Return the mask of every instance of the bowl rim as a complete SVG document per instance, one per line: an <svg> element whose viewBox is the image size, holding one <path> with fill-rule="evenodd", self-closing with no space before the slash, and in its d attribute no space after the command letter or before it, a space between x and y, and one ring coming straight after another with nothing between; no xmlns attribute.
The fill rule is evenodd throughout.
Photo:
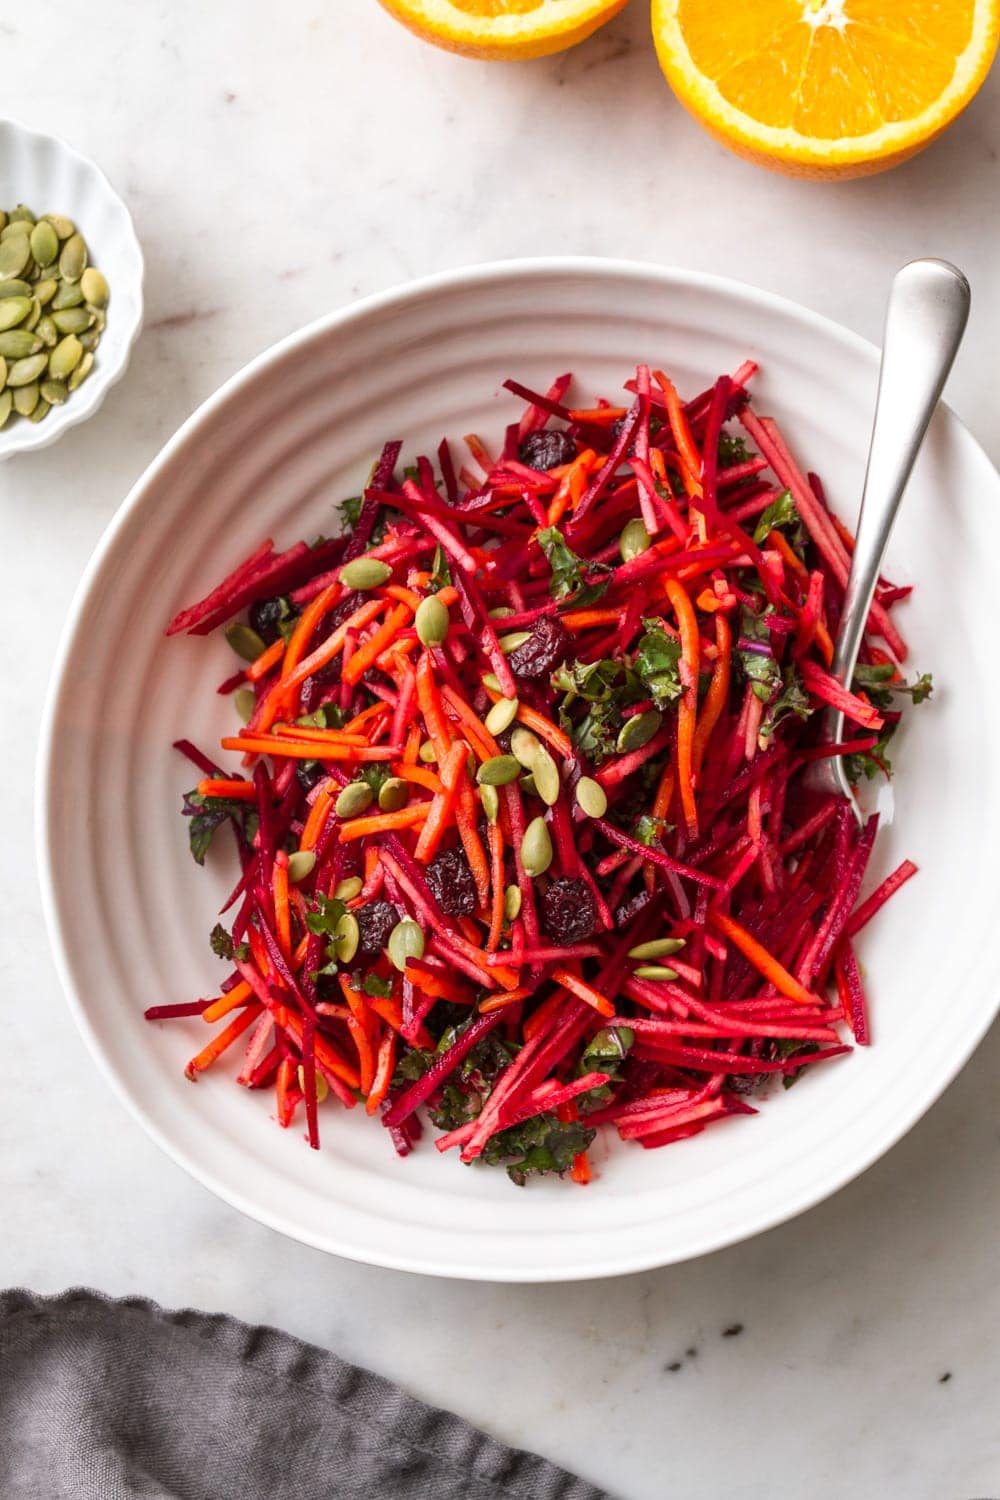
<svg viewBox="0 0 1000 1500"><path fill-rule="evenodd" d="M125 336L118 359L110 363L105 361L96 367L83 400L78 402L67 402L53 412L45 423L34 424L22 421L0 431L0 463L20 454L36 451L52 445L66 432L86 421L98 411L108 393L124 376L144 321L145 259L129 208L122 194L118 192L101 166L58 134L37 130L9 116L0 117L0 132L6 129L37 142L51 142L60 153L89 172L109 198L120 207L123 217L124 237L138 270L134 286L135 315L131 326L125 325Z"/></svg>
<svg viewBox="0 0 1000 1500"><path fill-rule="evenodd" d="M542 256L519 259L502 259L445 270L373 293L317 318L261 352L230 377L191 413L134 483L97 544L72 598L55 656L42 715L36 765L35 806L36 854L44 915L56 969L76 1025L96 1063L121 1102L166 1155L217 1196L252 1219L316 1249L385 1268L456 1279L530 1283L578 1281L636 1273L703 1256L743 1242L791 1220L830 1197L863 1174L909 1132L952 1083L981 1042L1000 1009L1000 995L965 1036L944 1073L913 1095L890 1129L818 1184L813 1184L764 1213L749 1230L706 1231L701 1240L678 1255L623 1249L599 1263L563 1267L557 1275L538 1267L516 1268L501 1278L484 1274L471 1262L457 1267L429 1256L411 1257L405 1251L363 1252L288 1223L282 1213L251 1200L249 1195L222 1181L169 1138L109 1062L76 987L58 916L55 878L50 852L50 810L57 760L54 730L61 699L69 687L64 674L78 625L99 576L128 520L147 503L147 491L202 424L234 399L264 369L317 338L375 314L388 313L413 298L449 292L503 279L581 276L598 280L608 275L680 288L689 287L743 299L765 311L791 318L877 365L878 346L841 324L790 299L730 277L616 257L584 256ZM943 401L948 420L1000 481L1000 476L968 428Z"/></svg>

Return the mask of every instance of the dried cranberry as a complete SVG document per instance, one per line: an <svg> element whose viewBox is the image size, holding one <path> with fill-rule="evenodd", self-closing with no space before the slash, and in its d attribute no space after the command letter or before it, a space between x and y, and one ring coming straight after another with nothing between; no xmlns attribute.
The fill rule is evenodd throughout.
<svg viewBox="0 0 1000 1500"><path fill-rule="evenodd" d="M546 678L554 668L565 660L570 648L571 636L557 616L545 616L540 619L528 638L508 657L508 663L513 674L524 679L537 680Z"/></svg>
<svg viewBox="0 0 1000 1500"><path fill-rule="evenodd" d="M473 875L463 852L456 848L441 852L431 861L426 870L426 881L442 912L448 915L470 915L476 910L477 894Z"/></svg>
<svg viewBox="0 0 1000 1500"><path fill-rule="evenodd" d="M375 901L357 910L355 914L358 923L359 935L358 956L364 958L374 957L386 946L389 936L399 920L398 912L394 906L385 901Z"/></svg>
<svg viewBox="0 0 1000 1500"><path fill-rule="evenodd" d="M321 761L299 760L296 764L295 775L303 791L307 793L329 774Z"/></svg>
<svg viewBox="0 0 1000 1500"><path fill-rule="evenodd" d="M583 879L560 878L554 881L546 888L541 900L541 919L543 930L553 942L563 945L585 942L593 933L597 918L596 905L591 890Z"/></svg>
<svg viewBox="0 0 1000 1500"><path fill-rule="evenodd" d="M277 596L257 601L249 609L249 624L268 645L278 639L280 632L279 626L282 621L293 618L294 613L287 599L281 596Z"/></svg>
<svg viewBox="0 0 1000 1500"><path fill-rule="evenodd" d="M528 434L519 444L518 455L521 462L537 470L548 470L571 462L576 456L576 443L567 431L558 429L542 429Z"/></svg>

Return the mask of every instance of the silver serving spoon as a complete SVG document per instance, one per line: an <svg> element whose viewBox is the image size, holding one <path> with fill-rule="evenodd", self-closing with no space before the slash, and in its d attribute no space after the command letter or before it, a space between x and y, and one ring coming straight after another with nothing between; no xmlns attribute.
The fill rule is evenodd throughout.
<svg viewBox="0 0 1000 1500"><path fill-rule="evenodd" d="M970 289L966 277L950 263L935 259L919 259L902 266L892 282L887 308L877 398L854 551L846 587L844 607L831 672L844 687L850 687L889 536L913 465L964 333L970 305ZM813 763L808 781L816 788L849 798L860 823L865 821L845 772L843 757L835 756ZM843 741L844 714L829 708L824 718L823 737L830 745Z"/></svg>

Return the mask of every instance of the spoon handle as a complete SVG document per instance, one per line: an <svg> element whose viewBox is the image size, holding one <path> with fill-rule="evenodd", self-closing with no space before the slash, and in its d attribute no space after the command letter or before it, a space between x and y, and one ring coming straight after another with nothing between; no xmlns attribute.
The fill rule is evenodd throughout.
<svg viewBox="0 0 1000 1500"><path fill-rule="evenodd" d="M886 547L906 483L960 343L969 313L970 289L966 277L950 263L935 259L919 259L904 265L894 277L888 301L875 414L854 550L832 672L849 689Z"/></svg>

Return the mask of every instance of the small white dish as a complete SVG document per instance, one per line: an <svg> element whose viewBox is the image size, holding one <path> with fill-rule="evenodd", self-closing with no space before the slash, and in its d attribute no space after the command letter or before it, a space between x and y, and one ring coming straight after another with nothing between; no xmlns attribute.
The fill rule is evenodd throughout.
<svg viewBox="0 0 1000 1500"><path fill-rule="evenodd" d="M123 375L142 324L144 261L128 209L102 172L95 164L58 138L38 133L11 121L0 121L0 207L9 213L18 203L24 203L37 215L59 213L73 219L87 242L90 259L107 277L111 291L106 328L100 340L91 374L63 406L54 406L38 424L12 415L0 433L0 459L46 447L97 411L109 390Z"/></svg>
<svg viewBox="0 0 1000 1500"><path fill-rule="evenodd" d="M336 1254L399 1269L490 1280L553 1281L618 1274L698 1256L775 1225L833 1193L893 1146L950 1083L995 1016L998 990L991 936L1000 926L1000 891L993 852L1000 837L1000 699L991 691L1000 479L962 424L944 407L935 414L891 540L889 576L918 587L899 615L916 668L935 672L936 694L904 724L898 741L895 821L877 839L872 884L908 855L921 871L858 940L869 983L874 1043L766 1098L756 1119L730 1121L678 1146L648 1153L605 1136L593 1152L599 1175L585 1190L551 1177L516 1190L503 1173L464 1167L425 1140L406 1160L397 1159L378 1124L359 1111L324 1111L320 1153L274 1125L271 1098L233 1086L235 1062L191 1084L183 1064L210 1034L201 1021L147 1024L144 1006L209 994L221 971L206 938L235 875L225 858L194 867L179 806L193 776L170 744L183 734L210 748L232 723L232 706L214 691L233 659L223 639L164 638L165 622L270 535L282 546L336 526L335 502L357 491L384 439L405 438L407 456L430 451L441 436L477 431L491 444L519 409L499 385L508 374L540 388L565 369L576 372L580 401L613 394L639 360L663 364L687 393L751 356L762 364L753 386L758 409L775 415L800 458L821 475L836 509L851 519L860 497L878 370L878 350L853 334L785 300L724 279L621 262L558 258L457 270L374 297L322 319L259 357L211 398L168 443L120 509L83 578L58 655L41 737L37 829L43 898L57 962L78 1025L109 1081L153 1138L202 1183L262 1223Z"/></svg>

